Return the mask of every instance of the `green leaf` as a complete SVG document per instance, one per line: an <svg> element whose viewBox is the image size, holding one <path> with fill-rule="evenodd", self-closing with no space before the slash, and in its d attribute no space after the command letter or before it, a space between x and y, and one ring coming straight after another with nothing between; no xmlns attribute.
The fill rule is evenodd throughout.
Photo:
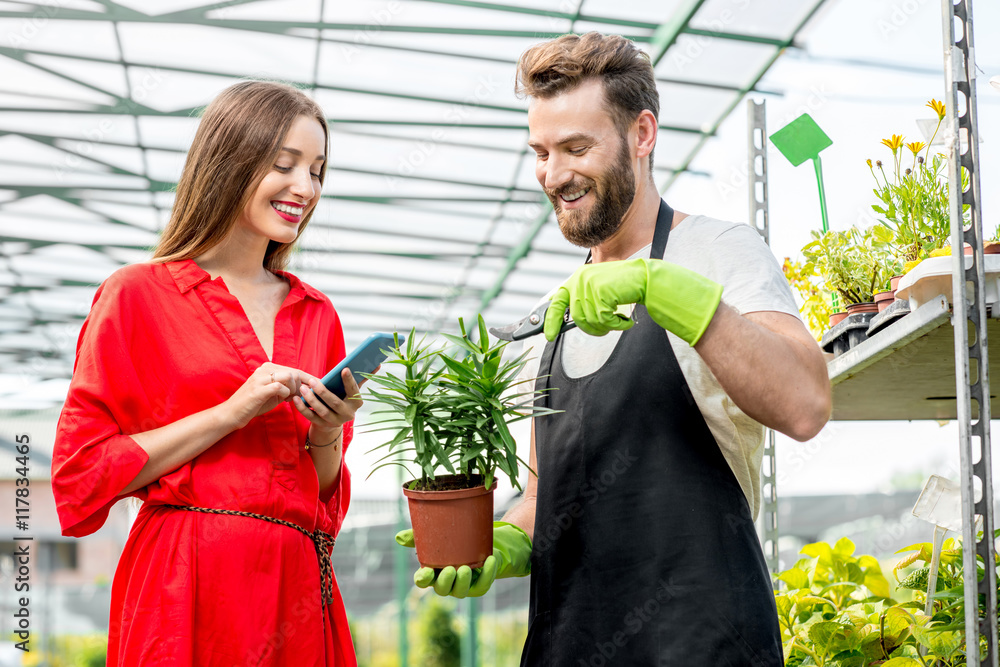
<svg viewBox="0 0 1000 667"><path fill-rule="evenodd" d="M895 606L890 608L885 612L884 619L884 628L883 637L887 639L892 639L892 643L899 645L909 632L910 626L913 621L913 617L905 610Z"/></svg>
<svg viewBox="0 0 1000 667"><path fill-rule="evenodd" d="M828 621L817 623L811 626L808 631L808 638L819 648L822 653L826 653L830 643L841 629L842 627L839 623Z"/></svg>
<svg viewBox="0 0 1000 667"><path fill-rule="evenodd" d="M837 665L840 667L864 667L866 663L866 658L864 653L858 650L845 650L831 656L831 665Z"/></svg>
<svg viewBox="0 0 1000 667"><path fill-rule="evenodd" d="M815 607L820 606L818 607L828 606L834 609L836 608L832 601L826 598L815 595L808 594L808 589L805 589L807 594L803 595L794 595L792 596L799 608L799 610L810 610Z"/></svg>
<svg viewBox="0 0 1000 667"><path fill-rule="evenodd" d="M847 558L853 555L856 548L854 543L848 537L843 537L838 540L833 549L833 554L842 558Z"/></svg>
<svg viewBox="0 0 1000 667"><path fill-rule="evenodd" d="M898 587L913 590L926 591L927 589L929 574L929 567L922 567L912 572L898 584Z"/></svg>
<svg viewBox="0 0 1000 667"><path fill-rule="evenodd" d="M785 582L792 589L805 589L809 588L809 578L807 573L800 569L794 567L779 573L778 579Z"/></svg>
<svg viewBox="0 0 1000 667"><path fill-rule="evenodd" d="M922 663L915 659L904 657L896 657L882 663L881 667L925 667Z"/></svg>
<svg viewBox="0 0 1000 667"><path fill-rule="evenodd" d="M880 570L869 570L865 572L864 583L865 587L875 596L884 598L888 598L891 596L889 582Z"/></svg>
<svg viewBox="0 0 1000 667"><path fill-rule="evenodd" d="M947 660L964 648L964 633L960 631L943 631L934 627L928 628L916 624L913 628L914 638L922 645L930 649L937 656Z"/></svg>
<svg viewBox="0 0 1000 667"><path fill-rule="evenodd" d="M818 563L826 567L831 567L833 562L833 551L829 544L823 542L806 544L801 550L801 553L813 557L818 558Z"/></svg>

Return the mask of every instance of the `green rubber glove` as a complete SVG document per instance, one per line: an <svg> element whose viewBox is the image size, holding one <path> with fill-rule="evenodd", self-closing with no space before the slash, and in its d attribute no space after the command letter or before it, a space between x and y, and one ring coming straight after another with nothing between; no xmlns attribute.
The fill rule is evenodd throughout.
<svg viewBox="0 0 1000 667"><path fill-rule="evenodd" d="M481 596L487 592L497 578L519 577L530 575L531 539L519 526L505 522L495 520L493 534L493 554L487 557L482 568L473 569L466 565L456 567L448 566L437 571L433 568L423 567L414 573L414 584L421 588L433 587L438 595L460 598ZM411 528L398 532L394 540L403 547L414 547L413 534Z"/></svg>
<svg viewBox="0 0 1000 667"><path fill-rule="evenodd" d="M581 267L556 292L546 313L543 332L549 341L555 340L561 327L565 310L569 306L571 316L581 330L591 335L604 335L612 330L627 330L635 322L617 310L621 304L643 303L656 323L693 346L698 342L710 323L720 303L723 289L721 285L679 265L658 259L636 259L588 264Z"/></svg>

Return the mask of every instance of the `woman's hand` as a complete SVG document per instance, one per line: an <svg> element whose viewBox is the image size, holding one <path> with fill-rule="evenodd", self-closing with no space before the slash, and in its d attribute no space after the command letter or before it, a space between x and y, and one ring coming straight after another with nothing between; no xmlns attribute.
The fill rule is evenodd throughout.
<svg viewBox="0 0 1000 667"><path fill-rule="evenodd" d="M345 423L354 419L357 411L363 403L359 396L360 386L364 384L364 379L359 383L355 381L349 369L345 368L341 374L346 393L344 399L339 398L325 387L319 379L303 374L306 379L302 382L297 396L293 394L292 401L295 406L312 424L309 437L318 444L323 444L336 438Z"/></svg>
<svg viewBox="0 0 1000 667"><path fill-rule="evenodd" d="M227 415L236 429L245 427L253 418L268 412L290 397L299 394L301 385L308 381L319 382L316 378L297 369L279 365L269 362L265 362L253 372L245 382L223 405Z"/></svg>

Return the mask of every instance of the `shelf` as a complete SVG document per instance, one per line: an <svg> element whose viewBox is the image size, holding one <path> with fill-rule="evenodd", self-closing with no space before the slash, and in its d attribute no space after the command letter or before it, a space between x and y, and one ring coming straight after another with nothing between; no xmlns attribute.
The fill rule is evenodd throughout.
<svg viewBox="0 0 1000 667"><path fill-rule="evenodd" d="M925 303L917 309L828 363L828 369L833 388L833 420L940 420L956 418L956 401L954 337L948 300L943 294ZM1000 322L989 318L987 326L988 336L991 340L1000 340ZM1000 378L999 355L992 355L990 362L990 377ZM995 395L991 397L991 414L998 414L1000 404ZM974 404L973 417L979 416Z"/></svg>

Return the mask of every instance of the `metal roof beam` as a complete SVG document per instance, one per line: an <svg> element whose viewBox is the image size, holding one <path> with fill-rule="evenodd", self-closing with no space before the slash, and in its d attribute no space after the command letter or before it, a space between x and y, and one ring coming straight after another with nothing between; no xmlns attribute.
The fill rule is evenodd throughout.
<svg viewBox="0 0 1000 667"><path fill-rule="evenodd" d="M657 27L650 41L651 59L654 66L658 64L667 51L676 41L681 32L687 28L690 21L704 4L705 0L682 0L679 6L665 23Z"/></svg>
<svg viewBox="0 0 1000 667"><path fill-rule="evenodd" d="M59 8L58 19L70 21L118 21L122 22L166 24L175 23L190 24L250 31L258 33L287 34L288 30L297 29L359 31L372 30L372 24L356 23L332 23L316 21L283 20L219 19L201 18L180 22L168 15L155 16L133 13L122 15L112 12L105 14ZM408 25L395 25L391 24L377 26L380 32L452 35L509 37L541 40L561 36L563 32L542 32L530 30L504 30L485 28ZM38 12L0 10L0 18L32 19ZM649 38L644 35L623 35L635 41L647 42Z"/></svg>
<svg viewBox="0 0 1000 667"><path fill-rule="evenodd" d="M778 48L762 67L753 80L729 106L714 124L708 134L714 136L721 124L741 101L746 94L755 88L757 84L787 47L791 46L799 33L819 10L826 0L816 0L815 4L795 28L787 41ZM696 156L707 141L707 136L702 136L685 158L680 171L676 172L669 177L664 186L662 192L666 192L673 184L684 170L688 169Z"/></svg>
<svg viewBox="0 0 1000 667"><path fill-rule="evenodd" d="M395 179L414 180L476 188L497 189L509 191L511 187L494 183L476 182L419 175L415 173L411 174L401 174L343 166L334 166L331 170L342 172L385 177L387 179ZM537 191L513 186L514 191L533 196L537 196Z"/></svg>

